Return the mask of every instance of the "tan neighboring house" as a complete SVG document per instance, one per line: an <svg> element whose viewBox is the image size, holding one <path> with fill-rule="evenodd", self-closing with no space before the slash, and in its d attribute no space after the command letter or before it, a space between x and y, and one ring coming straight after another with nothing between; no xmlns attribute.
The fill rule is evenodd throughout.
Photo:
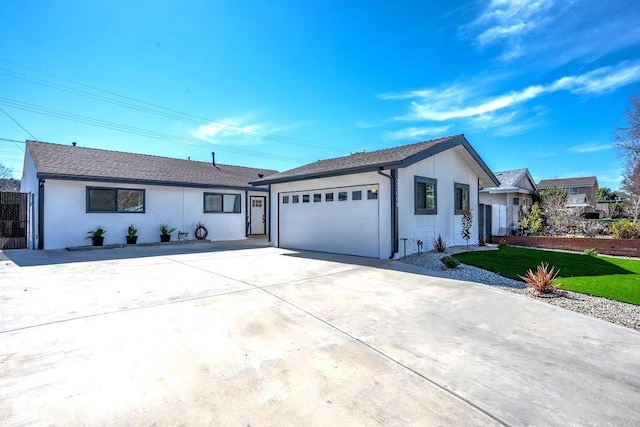
<svg viewBox="0 0 640 427"><path fill-rule="evenodd" d="M529 213L530 208L533 203L533 196L537 191L537 187L530 173L527 168L523 168L508 171L496 172L495 175L500 182L499 186L485 188L479 189L479 203L485 205L491 205L491 235L504 235L517 228L525 215Z"/></svg>
<svg viewBox="0 0 640 427"><path fill-rule="evenodd" d="M585 177L565 178L541 180L537 185L539 190L555 188L562 188L567 190L568 194L566 207L582 209L585 213L596 212L597 201L596 194L599 187L596 176L589 177Z"/></svg>

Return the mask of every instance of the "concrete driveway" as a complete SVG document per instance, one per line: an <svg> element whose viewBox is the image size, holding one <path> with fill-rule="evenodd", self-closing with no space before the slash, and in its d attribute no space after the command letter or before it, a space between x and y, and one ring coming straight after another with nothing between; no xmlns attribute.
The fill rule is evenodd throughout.
<svg viewBox="0 0 640 427"><path fill-rule="evenodd" d="M158 247L138 247L85 252L47 251L8 251L0 255L0 424L4 426L43 425L519 425L637 425L640 421L640 333L487 286L430 276L420 269L395 262L248 246L244 244L193 244Z"/></svg>

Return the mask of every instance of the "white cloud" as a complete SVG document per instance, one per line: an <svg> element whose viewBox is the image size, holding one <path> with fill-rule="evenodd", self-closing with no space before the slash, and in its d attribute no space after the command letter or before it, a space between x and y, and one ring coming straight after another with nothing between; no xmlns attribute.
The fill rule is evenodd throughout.
<svg viewBox="0 0 640 427"><path fill-rule="evenodd" d="M433 136L438 136L443 134L448 131L451 127L449 124L444 126L428 127L411 127L395 131L387 132L382 135L387 139L402 140L416 140L424 137Z"/></svg>
<svg viewBox="0 0 640 427"><path fill-rule="evenodd" d="M484 119L490 120L495 117L494 112L511 108L546 94L562 91L566 91L576 94L598 94L610 92L620 87L640 80L640 61L625 61L613 66L603 67L581 75L563 77L547 85L532 85L518 91L514 91L491 97L478 97L477 92L474 88L468 88L457 84L451 87L442 89L431 88L392 94L384 94L378 95L381 99L396 100L412 100L408 114L394 118L403 121L446 121L454 119L465 119L472 118L479 123Z"/></svg>
<svg viewBox="0 0 640 427"><path fill-rule="evenodd" d="M610 144L586 143L588 144L583 144L574 146L568 149L569 151L579 153L588 153L600 151L607 150L612 148Z"/></svg>
<svg viewBox="0 0 640 427"><path fill-rule="evenodd" d="M625 48L635 46L640 42L640 10L637 6L637 0L617 0L613 1L591 0L491 0L472 22L461 27L460 31L463 36L473 38L480 48L495 47L501 50L500 61L511 61L518 58L528 61L528 67L533 62L547 66L559 66L577 59L589 62Z"/></svg>
<svg viewBox="0 0 640 427"><path fill-rule="evenodd" d="M245 143L253 141L257 142L262 139L285 129L291 128L293 126L276 126L262 122L253 122L249 115L225 118L198 126L191 134L195 137L210 142L222 143L226 140L232 140L235 142L241 141Z"/></svg>

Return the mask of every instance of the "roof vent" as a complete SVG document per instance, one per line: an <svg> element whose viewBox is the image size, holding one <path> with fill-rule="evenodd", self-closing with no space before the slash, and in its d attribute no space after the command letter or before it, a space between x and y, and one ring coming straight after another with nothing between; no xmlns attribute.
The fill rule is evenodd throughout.
<svg viewBox="0 0 640 427"><path fill-rule="evenodd" d="M215 166L216 166L215 159L215 152L210 153L212 154L212 165Z"/></svg>
<svg viewBox="0 0 640 427"><path fill-rule="evenodd" d="M72 146L75 147L77 146L77 142L72 142Z"/></svg>
<svg viewBox="0 0 640 427"><path fill-rule="evenodd" d="M259 173L257 174L259 178L263 178L264 176L264 174Z"/></svg>

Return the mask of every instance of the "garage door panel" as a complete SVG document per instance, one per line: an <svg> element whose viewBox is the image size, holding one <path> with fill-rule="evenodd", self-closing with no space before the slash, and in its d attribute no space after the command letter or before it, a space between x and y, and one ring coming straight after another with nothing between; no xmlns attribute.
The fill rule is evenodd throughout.
<svg viewBox="0 0 640 427"><path fill-rule="evenodd" d="M369 185L344 188L333 188L303 192L281 193L279 197L280 208L279 212L280 218L279 230L280 248L302 249L379 258L378 205L378 199L367 199L367 191L373 188L377 196L377 185ZM347 192L348 197L347 201L338 201L338 192ZM334 201L326 202L325 197L326 192L334 192ZM352 200L354 191L361 191L362 200ZM322 202L314 202L313 194L322 193ZM292 203L293 195L298 195L299 203ZM303 203L303 197L308 193L310 202ZM283 203L283 196L289 196L289 203Z"/></svg>

